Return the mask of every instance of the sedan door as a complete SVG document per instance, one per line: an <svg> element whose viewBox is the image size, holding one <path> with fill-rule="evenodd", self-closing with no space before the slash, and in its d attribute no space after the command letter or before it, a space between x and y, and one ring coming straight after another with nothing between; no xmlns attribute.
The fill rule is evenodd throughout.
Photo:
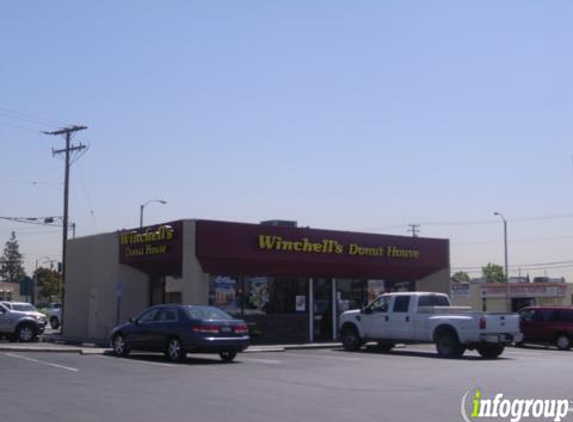
<svg viewBox="0 0 573 422"><path fill-rule="evenodd" d="M150 325L149 330L149 336L148 340L150 349L155 350L162 351L164 350L168 340L176 331L176 327L178 322L177 311L174 307L166 307L164 308L159 308L154 320Z"/></svg>
<svg viewBox="0 0 573 422"><path fill-rule="evenodd" d="M131 324L129 334L129 340L133 349L146 350L152 350L153 344L152 338L153 340L154 321L160 308L153 308L146 311L137 318L134 323Z"/></svg>

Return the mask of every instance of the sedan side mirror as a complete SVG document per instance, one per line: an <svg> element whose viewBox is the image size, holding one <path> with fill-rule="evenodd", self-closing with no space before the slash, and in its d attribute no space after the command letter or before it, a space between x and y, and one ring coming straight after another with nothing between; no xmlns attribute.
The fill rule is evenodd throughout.
<svg viewBox="0 0 573 422"><path fill-rule="evenodd" d="M137 324L137 322L135 318L134 317L130 317L132 318L129 318L129 322L135 324Z"/></svg>

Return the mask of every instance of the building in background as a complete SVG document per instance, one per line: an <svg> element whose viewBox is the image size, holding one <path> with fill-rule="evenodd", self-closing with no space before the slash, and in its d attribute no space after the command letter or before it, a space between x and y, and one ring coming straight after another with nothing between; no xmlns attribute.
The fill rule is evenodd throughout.
<svg viewBox="0 0 573 422"><path fill-rule="evenodd" d="M569 306L573 304L573 284L565 283L563 279L556 279L560 281L529 283L524 282L502 283L451 283L451 293L453 304L460 306L471 306L474 310L499 312L515 312L524 307L532 305L545 306Z"/></svg>
<svg viewBox="0 0 573 422"><path fill-rule="evenodd" d="M20 288L19 284L14 283L0 282L0 301L20 301L21 297L19 293Z"/></svg>

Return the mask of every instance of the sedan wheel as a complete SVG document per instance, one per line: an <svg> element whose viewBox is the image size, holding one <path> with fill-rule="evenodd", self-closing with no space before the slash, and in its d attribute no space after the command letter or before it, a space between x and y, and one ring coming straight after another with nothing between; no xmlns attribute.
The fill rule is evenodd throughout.
<svg viewBox="0 0 573 422"><path fill-rule="evenodd" d="M124 356L128 355L129 351L126 345L125 340L125 339L122 334L119 334L114 337L113 342L113 350L115 355L118 356Z"/></svg>
<svg viewBox="0 0 573 422"><path fill-rule="evenodd" d="M556 339L556 345L559 350L569 350L571 347L571 342L570 338L566 335L564 334L560 334Z"/></svg>
<svg viewBox="0 0 573 422"><path fill-rule="evenodd" d="M221 358L224 362L230 362L234 360L237 354L237 352L233 351L223 351L219 353L219 354Z"/></svg>
<svg viewBox="0 0 573 422"><path fill-rule="evenodd" d="M30 342L34 340L36 336L37 332L37 330L32 325L28 324L24 324L20 326L19 326L16 332L16 336L19 341L24 342Z"/></svg>
<svg viewBox="0 0 573 422"><path fill-rule="evenodd" d="M186 354L182 347L180 340L177 338L171 338L167 344L167 348L165 353L167 360L174 362L183 360Z"/></svg>

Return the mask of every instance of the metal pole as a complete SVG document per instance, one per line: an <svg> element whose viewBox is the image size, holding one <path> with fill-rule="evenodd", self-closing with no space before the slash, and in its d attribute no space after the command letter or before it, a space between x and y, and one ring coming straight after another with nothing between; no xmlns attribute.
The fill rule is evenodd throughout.
<svg viewBox="0 0 573 422"><path fill-rule="evenodd" d="M504 225L504 247L505 265L506 287L507 309L508 312L511 312L512 310L510 295L509 277L508 268L508 253L507 230L507 222L504 217L503 221Z"/></svg>
<svg viewBox="0 0 573 422"><path fill-rule="evenodd" d="M167 201L160 199L152 199L154 200L150 200L141 205L140 206L140 228L144 227L143 226L143 221L144 207L149 204L152 203L168 204L167 203Z"/></svg>
<svg viewBox="0 0 573 422"><path fill-rule="evenodd" d="M502 219L503 223L504 233L504 256L505 266L506 288L506 310L511 313L512 309L510 295L509 277L508 268L508 252L507 229L507 222L505 218L502 213L497 212L493 214L498 216Z"/></svg>
<svg viewBox="0 0 573 422"><path fill-rule="evenodd" d="M309 288L308 293L308 304L309 326L309 341L311 344L314 340L314 300L313 283L313 279L310 277L308 285Z"/></svg>
<svg viewBox="0 0 573 422"><path fill-rule="evenodd" d="M332 295L331 299L332 303L332 313L331 317L332 321L331 334L334 341L337 339L337 328L338 324L337 317L338 316L337 309L337 293L336 288L337 284L336 279L333 278L331 281L331 285Z"/></svg>

